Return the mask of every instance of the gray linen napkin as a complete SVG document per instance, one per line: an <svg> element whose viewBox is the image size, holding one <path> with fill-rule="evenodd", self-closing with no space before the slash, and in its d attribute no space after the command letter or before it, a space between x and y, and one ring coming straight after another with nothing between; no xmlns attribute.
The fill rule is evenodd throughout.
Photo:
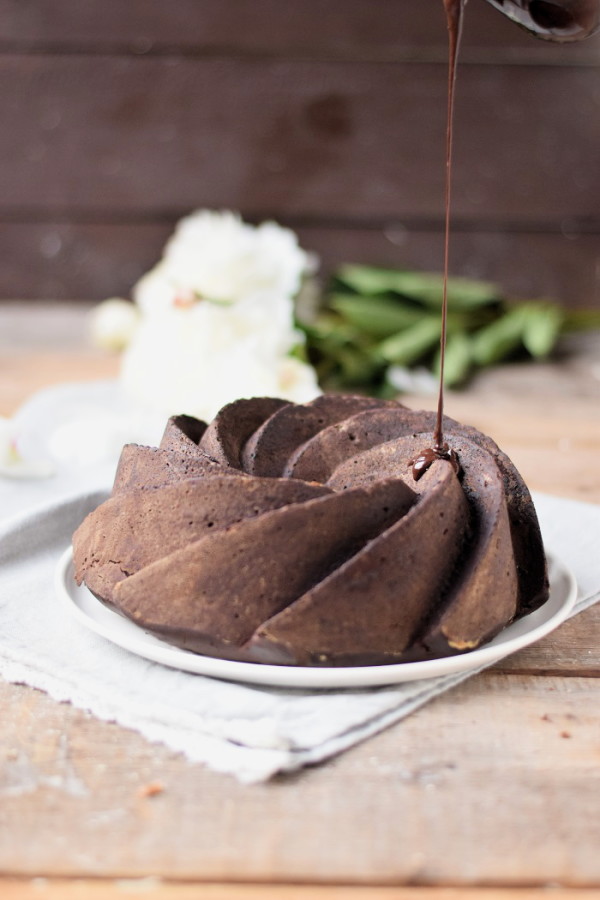
<svg viewBox="0 0 600 900"><path fill-rule="evenodd" d="M53 595L53 577L57 559L70 542L72 532L87 513L106 495L97 491L51 501L35 511L7 519L0 526L0 676L11 682L28 684L107 720L114 721L216 770L231 773L244 782L264 780L278 772L289 771L328 758L396 722L473 672L366 690L288 690L240 685L174 670L137 657L84 628L63 609ZM600 599L600 566L597 553L597 537L600 532L600 507L541 495L535 498L546 542L574 572L580 588L576 612ZM4 497L14 509L17 492L6 491Z"/></svg>

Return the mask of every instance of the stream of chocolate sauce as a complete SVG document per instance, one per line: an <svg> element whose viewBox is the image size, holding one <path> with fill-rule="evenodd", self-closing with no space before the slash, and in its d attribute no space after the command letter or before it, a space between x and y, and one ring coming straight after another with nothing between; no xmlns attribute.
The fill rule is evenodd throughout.
<svg viewBox="0 0 600 900"><path fill-rule="evenodd" d="M447 322L451 185L454 106L457 64L466 0L443 0L447 18L449 42L446 146L444 263L439 388L436 424L433 436L433 446L425 449L411 462L413 479L418 480L436 459L450 460L456 472L460 474L460 464L456 452L450 449L443 436L444 376ZM489 0L492 4L539 37L558 42L580 40L600 29L600 0Z"/></svg>
<svg viewBox="0 0 600 900"><path fill-rule="evenodd" d="M444 459L451 462L456 472L460 472L460 465L456 452L450 449L444 438L443 429L445 357L447 325L450 227L452 159L454 107L457 63L459 51L464 9L466 0L442 0L446 11L449 40L446 146L444 262L443 285L439 383L436 424L433 437L433 446L422 451L416 459L412 461L412 476L417 481L437 459Z"/></svg>

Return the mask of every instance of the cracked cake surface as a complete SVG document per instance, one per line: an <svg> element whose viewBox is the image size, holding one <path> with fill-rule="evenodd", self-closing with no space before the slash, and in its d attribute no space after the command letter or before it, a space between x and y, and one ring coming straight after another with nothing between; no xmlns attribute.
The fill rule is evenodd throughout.
<svg viewBox="0 0 600 900"><path fill-rule="evenodd" d="M289 665L368 665L434 658L471 650L486 642L510 622L540 606L548 597L546 563L537 519L530 494L510 459L485 434L444 417L444 435L460 462L460 471L446 459L437 459L417 481L412 474L412 463L433 440L435 413L410 410L396 402L327 393L302 406L274 398L241 399L223 408L209 425L186 415L169 419L160 447L124 446L110 498L87 516L73 537L75 577L106 604L164 640L193 651L226 658Z"/></svg>

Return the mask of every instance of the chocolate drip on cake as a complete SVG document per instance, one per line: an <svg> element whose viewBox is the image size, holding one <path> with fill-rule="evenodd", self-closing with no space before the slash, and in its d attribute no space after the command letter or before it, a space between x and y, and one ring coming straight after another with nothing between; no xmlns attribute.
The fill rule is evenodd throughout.
<svg viewBox="0 0 600 900"><path fill-rule="evenodd" d="M414 461L412 468L413 479L418 480L429 467L438 459L447 459L458 471L459 463L456 451L450 449L444 438L443 420L445 359L447 335L449 256L452 164L454 107L456 83L456 75L465 0L443 0L446 11L449 42L446 143L444 256L443 286L438 399L437 412L433 446L422 451Z"/></svg>

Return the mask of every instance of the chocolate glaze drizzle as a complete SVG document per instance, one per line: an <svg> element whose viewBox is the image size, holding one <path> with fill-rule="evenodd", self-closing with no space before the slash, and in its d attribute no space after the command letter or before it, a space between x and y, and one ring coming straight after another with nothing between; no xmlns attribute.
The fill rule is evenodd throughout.
<svg viewBox="0 0 600 900"><path fill-rule="evenodd" d="M418 480L437 459L449 460L458 474L461 469L457 455L444 440L443 429L445 356L447 324L450 218L454 105L457 61L462 30L463 14L466 0L442 0L446 11L449 40L448 91L447 110L445 192L445 224L442 316L440 346L440 367L438 401L436 424L433 436L433 447L425 449L416 459L411 462L413 479Z"/></svg>
<svg viewBox="0 0 600 900"><path fill-rule="evenodd" d="M421 452L417 458L411 461L412 471L412 476L416 482L436 460L441 459L449 461L452 465L456 474L460 475L462 471L458 455L455 451L450 449L448 444L444 443L442 447L436 447L428 448Z"/></svg>

